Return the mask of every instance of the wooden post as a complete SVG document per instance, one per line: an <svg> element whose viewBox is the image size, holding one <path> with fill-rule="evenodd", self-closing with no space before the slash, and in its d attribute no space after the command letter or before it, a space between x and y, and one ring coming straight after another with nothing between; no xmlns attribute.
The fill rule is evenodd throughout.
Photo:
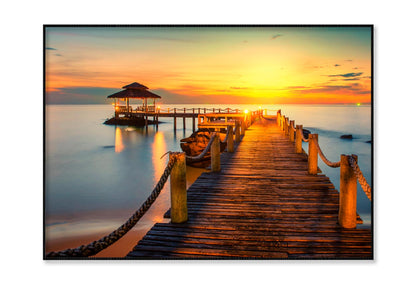
<svg viewBox="0 0 416 283"><path fill-rule="evenodd" d="M204 115L206 112L206 108L204 108Z"/></svg>
<svg viewBox="0 0 416 283"><path fill-rule="evenodd" d="M174 108L174 128L175 132L177 128L176 119L176 108Z"/></svg>
<svg viewBox="0 0 416 283"><path fill-rule="evenodd" d="M345 155L341 154L340 175L340 187L339 208L338 223L344 228L356 228L356 222L357 188L357 180L353 168L349 164L348 159L349 155ZM352 155L353 158L357 161L357 155Z"/></svg>
<svg viewBox="0 0 416 283"><path fill-rule="evenodd" d="M280 119L281 115L281 111L280 108L277 112L276 119L277 125L280 126Z"/></svg>
<svg viewBox="0 0 416 283"><path fill-rule="evenodd" d="M158 123L159 125L158 121L159 113L160 109L156 114L155 117L156 115L156 129L158 129Z"/></svg>
<svg viewBox="0 0 416 283"><path fill-rule="evenodd" d="M239 143L240 141L240 123L237 119L235 122L235 139L236 143Z"/></svg>
<svg viewBox="0 0 416 283"><path fill-rule="evenodd" d="M186 125L185 118L186 108L184 108L183 124L183 126L184 131L186 129Z"/></svg>
<svg viewBox="0 0 416 283"><path fill-rule="evenodd" d="M218 172L221 170L220 157L220 142L219 135L216 133L213 134L215 135L213 143L211 145L211 172Z"/></svg>
<svg viewBox="0 0 416 283"><path fill-rule="evenodd" d="M227 140L227 152L231 153L234 152L234 139L233 130L233 126L227 126L227 131L229 132Z"/></svg>
<svg viewBox="0 0 416 283"><path fill-rule="evenodd" d="M301 125L296 125L296 134L295 149L295 153L302 153L302 144L303 126Z"/></svg>
<svg viewBox="0 0 416 283"><path fill-rule="evenodd" d="M284 131L285 127L285 123L286 119L284 114L281 119L281 130Z"/></svg>
<svg viewBox="0 0 416 283"><path fill-rule="evenodd" d="M289 130L289 139L292 143L294 140L294 120L292 120L290 121Z"/></svg>
<svg viewBox="0 0 416 283"><path fill-rule="evenodd" d="M245 121L244 120L240 120L241 134L241 136L245 135L245 130L246 126L245 125Z"/></svg>
<svg viewBox="0 0 416 283"><path fill-rule="evenodd" d="M192 122L192 127L194 133L195 131L195 114L194 116L195 112L193 107L192 111L193 109Z"/></svg>
<svg viewBox="0 0 416 283"><path fill-rule="evenodd" d="M318 152L317 148L318 138L318 134L309 134L309 140L308 159L308 173L314 175L316 175L318 170L317 171L318 165L317 166L318 161Z"/></svg>
<svg viewBox="0 0 416 283"><path fill-rule="evenodd" d="M188 221L187 202L186 175L186 160L185 153L170 153L169 158L176 158L177 160L175 164L172 169L170 176L171 198L171 223L182 223Z"/></svg>
<svg viewBox="0 0 416 283"><path fill-rule="evenodd" d="M288 136L289 134L289 125L290 127L289 122L289 117L284 118L286 119L285 124L285 135Z"/></svg>

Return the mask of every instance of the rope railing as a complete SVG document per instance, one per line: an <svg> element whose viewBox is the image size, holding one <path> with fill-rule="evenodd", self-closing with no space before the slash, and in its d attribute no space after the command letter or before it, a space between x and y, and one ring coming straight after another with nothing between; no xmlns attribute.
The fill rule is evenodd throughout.
<svg viewBox="0 0 416 283"><path fill-rule="evenodd" d="M349 156L348 159L349 165L353 168L354 172L354 173L364 192L370 201L372 200L371 195L371 188L362 173L355 159L351 156Z"/></svg>
<svg viewBox="0 0 416 283"><path fill-rule="evenodd" d="M230 128L227 128L226 136L225 137L223 141L220 142L224 143L227 143L229 134L230 134Z"/></svg>
<svg viewBox="0 0 416 283"><path fill-rule="evenodd" d="M99 252L103 250L114 243L126 234L130 230L135 226L135 225L148 210L154 202L159 195L163 188L176 162L175 154L173 154L168 163L159 181L148 198L146 200L136 212L121 226L108 235L96 241L94 241L86 245L82 245L76 248L55 252L56 251L50 252L45 256L48 258L73 257L86 257L95 255Z"/></svg>
<svg viewBox="0 0 416 283"><path fill-rule="evenodd" d="M340 167L340 163L341 163L340 161L336 162L332 162L327 159L323 153L320 147L318 142L316 142L316 147L321 158L324 163L330 167L331 167L335 168Z"/></svg>
<svg viewBox="0 0 416 283"><path fill-rule="evenodd" d="M319 145L318 140L318 134L310 134L306 139L302 133L303 125L297 125L300 136L296 135L295 148L295 153L302 153L302 141L308 142L309 146L308 157L308 173L314 175L318 174L318 155L327 166L334 168L340 167L340 197L338 223L345 228L355 228L357 219L356 212L356 208L351 207L351 204L356 203L357 180L369 200L372 201L372 189L365 178L358 165L356 155L347 155L341 154L341 160L337 162L333 162L327 159ZM293 132L297 130L294 126L294 121L289 122L289 118L281 114L280 110L276 112L277 118L276 122L280 128L291 141L293 141Z"/></svg>

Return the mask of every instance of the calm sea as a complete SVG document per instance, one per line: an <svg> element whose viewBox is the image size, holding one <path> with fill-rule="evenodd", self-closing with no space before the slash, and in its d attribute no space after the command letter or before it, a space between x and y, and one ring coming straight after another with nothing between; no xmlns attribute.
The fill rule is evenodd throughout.
<svg viewBox="0 0 416 283"><path fill-rule="evenodd" d="M168 151L180 151L179 140L192 134L192 121L188 118L185 130L182 126L182 119L178 120L176 133L173 129L173 118L159 118L163 122L156 131L155 125L150 125L147 132L143 129L124 126L112 126L102 124L106 119L113 116L113 109L111 105L46 105L45 153L46 157L45 198L45 219L46 223L45 236L46 242L65 237L81 237L101 233L106 234L119 227L146 199L158 181L167 163L167 158L160 157ZM372 187L371 170L372 161L371 143L365 143L371 139L371 107L364 105L360 106L294 105L262 105L262 109L269 109L267 113L275 115L277 109L281 109L283 114L312 132L319 134L319 143L326 157L332 161L338 161L341 154L358 154L358 163L368 182ZM371 222L371 203L358 185L358 197L357 210L367 227ZM161 105L162 108L201 108L208 107L257 110L259 105ZM319 160L319 166L339 190L339 169L330 168ZM160 221L169 203L168 195L164 194L157 210L154 214L153 221ZM189 168L190 177L189 184L201 171ZM338 137L344 134L353 134L354 140L343 140ZM303 146L307 153L307 143Z"/></svg>

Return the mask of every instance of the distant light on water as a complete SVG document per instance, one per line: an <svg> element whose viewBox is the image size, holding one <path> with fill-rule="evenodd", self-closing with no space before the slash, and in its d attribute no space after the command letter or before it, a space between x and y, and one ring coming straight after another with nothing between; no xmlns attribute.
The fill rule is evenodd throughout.
<svg viewBox="0 0 416 283"><path fill-rule="evenodd" d="M244 111L245 114L248 114L248 110L246 108Z"/></svg>
<svg viewBox="0 0 416 283"><path fill-rule="evenodd" d="M355 104L358 106L359 106L362 104L360 103Z"/></svg>

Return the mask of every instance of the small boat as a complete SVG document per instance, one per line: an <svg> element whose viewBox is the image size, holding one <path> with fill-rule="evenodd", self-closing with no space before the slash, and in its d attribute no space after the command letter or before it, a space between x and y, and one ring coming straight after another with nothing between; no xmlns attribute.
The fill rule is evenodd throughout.
<svg viewBox="0 0 416 283"><path fill-rule="evenodd" d="M186 138L180 140L180 144L182 151L186 153L187 156L197 156L204 151L210 140L211 136L211 132L207 129L203 129L195 132L190 136ZM209 150L205 156L201 160L195 161L191 160L187 160L187 165L194 167L201 168L205 168L209 166L211 157ZM224 140L226 133L220 133L220 151L223 152L226 147L226 142L221 142Z"/></svg>

